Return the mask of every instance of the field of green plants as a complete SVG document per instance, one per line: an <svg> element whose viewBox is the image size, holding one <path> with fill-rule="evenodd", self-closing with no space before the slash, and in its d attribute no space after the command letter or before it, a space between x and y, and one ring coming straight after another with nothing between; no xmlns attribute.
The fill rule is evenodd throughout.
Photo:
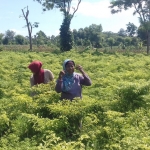
<svg viewBox="0 0 150 150"><path fill-rule="evenodd" d="M0 51L0 58L1 69L0 78L0 150L150 150L150 56L143 54L135 54L131 53L125 54L118 53L108 54L102 52L90 51L90 50L79 52L72 50L71 51L62 53L38 52L27 52ZM82 65L84 69L90 77L92 81L92 86L88 87L83 87L83 100L77 99L71 102L59 100L60 94L56 93L54 89L57 77L62 68L62 62L68 58L73 59L76 64ZM30 88L30 83L29 81L31 73L27 66L32 60L39 60L43 62L43 68L49 69L54 73L55 79L54 81L46 85L42 84L37 87ZM33 90L37 94L33 97L29 96Z"/></svg>

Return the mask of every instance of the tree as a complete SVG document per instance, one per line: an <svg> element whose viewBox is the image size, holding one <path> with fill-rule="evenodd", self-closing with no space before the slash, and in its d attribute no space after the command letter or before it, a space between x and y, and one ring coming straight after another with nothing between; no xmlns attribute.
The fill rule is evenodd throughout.
<svg viewBox="0 0 150 150"><path fill-rule="evenodd" d="M25 37L21 35L16 35L15 38L16 44L23 45L24 45L25 41Z"/></svg>
<svg viewBox="0 0 150 150"><path fill-rule="evenodd" d="M127 35L125 30L122 28L118 31L118 35L124 37Z"/></svg>
<svg viewBox="0 0 150 150"><path fill-rule="evenodd" d="M42 3L43 9L44 11L54 9L52 8L57 8L62 12L64 17L63 22L60 29L60 38L61 50L63 51L67 51L71 49L73 45L73 41L71 33L70 28L71 21L74 16L74 15L78 9L81 2L81 0L78 0L77 5L76 7L73 7L71 3L74 1L72 0L35 0L38 1L41 5ZM72 14L71 12L72 9Z"/></svg>
<svg viewBox="0 0 150 150"><path fill-rule="evenodd" d="M101 24L99 25L93 24L89 26L89 31L94 32L92 31L96 32L100 32L98 33L102 32L103 29Z"/></svg>
<svg viewBox="0 0 150 150"><path fill-rule="evenodd" d="M5 38L4 43L6 44L13 43L14 38L15 34L15 32L10 30L7 30L5 33Z"/></svg>
<svg viewBox="0 0 150 150"><path fill-rule="evenodd" d="M104 39L102 36L102 26L101 24L99 25L93 24L88 27L82 28L81 28L77 31L78 30L73 30L74 40L75 44L85 46L91 46L97 48L101 48L103 43L103 39Z"/></svg>
<svg viewBox="0 0 150 150"><path fill-rule="evenodd" d="M115 43L115 39L111 37L107 39L108 43L111 48L111 50L114 43Z"/></svg>
<svg viewBox="0 0 150 150"><path fill-rule="evenodd" d="M0 43L4 43L2 44L7 45L13 43L14 41L15 32L10 30L7 30L5 33L5 35L1 34L0 35Z"/></svg>
<svg viewBox="0 0 150 150"><path fill-rule="evenodd" d="M9 41L7 37L5 37L2 41L2 42L4 45L8 45L9 43Z"/></svg>
<svg viewBox="0 0 150 150"><path fill-rule="evenodd" d="M26 22L26 26L24 26L28 28L29 41L30 45L30 50L32 50L32 30L34 27L38 27L38 24L40 23L36 22L33 24L32 25L30 21L29 23L28 17L29 13L28 6L26 7L24 8L23 10L22 8L23 17L25 18ZM27 10L25 14L24 10L26 8Z"/></svg>
<svg viewBox="0 0 150 150"><path fill-rule="evenodd" d="M137 36L142 40L144 44L146 44L147 36L147 34L144 27L141 25L140 25L137 31Z"/></svg>
<svg viewBox="0 0 150 150"><path fill-rule="evenodd" d="M43 31L39 30L41 31L37 32L35 38L36 36L36 41L37 45L41 45L46 44L48 39L46 35Z"/></svg>
<svg viewBox="0 0 150 150"><path fill-rule="evenodd" d="M137 46L139 42L141 42L139 38L137 37L133 37L131 43L131 45Z"/></svg>
<svg viewBox="0 0 150 150"><path fill-rule="evenodd" d="M132 7L134 8L134 10L133 15L138 14L139 16L140 23L142 24L147 34L147 54L149 54L149 47L150 43L149 45L150 39L150 1L148 0L113 0L110 4L111 12L112 14L120 12L123 10L126 10Z"/></svg>
<svg viewBox="0 0 150 150"><path fill-rule="evenodd" d="M0 33L0 44L2 44L4 34Z"/></svg>
<svg viewBox="0 0 150 150"><path fill-rule="evenodd" d="M60 50L63 51L68 51L72 49L73 43L73 36L70 29L70 21L71 21L69 16L67 17L65 17L61 26L60 31Z"/></svg>
<svg viewBox="0 0 150 150"><path fill-rule="evenodd" d="M130 46L131 44L132 38L130 37L126 37L125 40L125 44L126 46Z"/></svg>
<svg viewBox="0 0 150 150"><path fill-rule="evenodd" d="M137 28L134 24L129 22L127 25L127 30L126 31L128 35L128 36L132 37L136 34Z"/></svg>
<svg viewBox="0 0 150 150"><path fill-rule="evenodd" d="M84 29L82 28L81 27L78 31L78 37L82 39L85 38Z"/></svg>
<svg viewBox="0 0 150 150"><path fill-rule="evenodd" d="M78 33L76 29L73 29L72 33L73 31L73 34L74 42L77 43Z"/></svg>

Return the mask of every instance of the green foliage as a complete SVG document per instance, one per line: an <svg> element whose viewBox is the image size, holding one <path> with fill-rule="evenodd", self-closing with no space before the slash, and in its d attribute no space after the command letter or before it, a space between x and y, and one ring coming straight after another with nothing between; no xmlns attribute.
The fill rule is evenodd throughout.
<svg viewBox="0 0 150 150"><path fill-rule="evenodd" d="M149 19L150 12L149 14L150 6L150 2L146 0L140 0L136 1L132 0L131 1L125 0L115 0L117 1L113 1L109 4L112 4L109 6L111 9L111 13L113 14L123 11L121 10L126 10L132 7L133 7L134 10L133 15L138 14L139 16L139 21L143 29L141 31L141 28L139 33L142 33L145 29L146 33L147 39L146 38L147 42L147 54L149 54L149 40L150 36L149 38L150 24L150 17ZM128 26L127 31L132 25L132 28L135 28L134 25L130 24L126 25Z"/></svg>
<svg viewBox="0 0 150 150"><path fill-rule="evenodd" d="M0 134L1 136L8 130L9 126L9 119L6 113L7 112L1 112L0 117Z"/></svg>
<svg viewBox="0 0 150 150"><path fill-rule="evenodd" d="M70 27L71 17L70 16L66 16L65 18L64 16L64 19L60 29L60 47L61 51L68 51L72 49L73 43L72 32L71 34Z"/></svg>
<svg viewBox="0 0 150 150"><path fill-rule="evenodd" d="M141 149L147 150L150 149L150 139L149 135L150 125L150 109L150 85L149 81L150 77L149 71L150 67L150 60L148 56L142 54L124 53L123 55L118 53L108 54L101 52L87 49L82 52L78 52L73 50L62 53L32 52L23 52L1 51L0 60L1 64L0 85L0 150L8 149L13 150L35 150L39 149L54 150L91 150L106 149L104 150ZM60 71L62 68L62 63L66 58L70 58L74 60L76 64L82 65L84 69L90 77L92 81L92 86L88 87L83 86L82 93L82 100L77 98L71 102L66 100L60 101L60 94L55 92L55 88L56 80ZM53 72L55 77L54 81L47 84L43 84L30 88L30 82L29 80L31 73L27 66L33 60L39 60L43 62L43 68L49 69Z"/></svg>
<svg viewBox="0 0 150 150"><path fill-rule="evenodd" d="M142 83L139 85L131 85L123 87L119 90L119 94L118 94L120 98L121 102L121 104L120 108L122 108L130 110L135 110L133 109L141 107L146 104L146 102L144 98L144 95L148 94L150 89L150 85L149 84L147 85L142 85Z"/></svg>
<svg viewBox="0 0 150 150"><path fill-rule="evenodd" d="M124 49L128 49L129 51L130 52L134 50L139 53L139 50L144 50L142 45L146 43L146 32L142 25L138 29L138 36L132 36L135 32L136 27L132 24L131 23L127 24L127 30L125 30L121 28L118 33L114 33L110 31L106 32L102 32L102 24L99 25L93 24L88 27L78 29L80 30L73 29L73 31L70 31L70 25L72 18L73 20L73 15L68 13L63 12L65 13L64 17L63 22L60 29L60 35L56 36L52 35L51 37L44 35L46 34L42 31L37 32L32 38L33 46L33 51L40 52L42 51L47 52L45 51L50 52L59 53L63 51L69 51L73 48L77 50L88 50L92 49L97 51L100 50L105 52L106 53L113 53L113 51L118 51L122 50L124 53ZM15 40L11 40L11 41L6 37L5 36L2 40L3 35L4 34L0 35L0 42L4 44L6 44L1 47L0 46L0 51L3 50L9 50L18 51L16 50L23 51L28 51L27 43L28 45L29 43L29 39L25 37L20 37L20 35L15 35ZM48 2L48 1L43 2L47 4L48 8L50 6ZM17 46L13 45L17 43ZM67 7L69 3L65 6ZM22 46L20 45L18 44L22 44ZM61 47L65 49L61 49L61 48Z"/></svg>
<svg viewBox="0 0 150 150"><path fill-rule="evenodd" d="M24 45L25 43L25 37L24 37L21 35L16 35L15 38L16 44L20 45Z"/></svg>
<svg viewBox="0 0 150 150"><path fill-rule="evenodd" d="M135 35L137 28L134 24L129 22L127 25L127 32L130 37L133 37Z"/></svg>

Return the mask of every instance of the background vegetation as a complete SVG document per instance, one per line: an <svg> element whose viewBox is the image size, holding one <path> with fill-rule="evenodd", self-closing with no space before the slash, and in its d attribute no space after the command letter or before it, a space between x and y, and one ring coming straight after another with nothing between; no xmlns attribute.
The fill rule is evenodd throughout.
<svg viewBox="0 0 150 150"><path fill-rule="evenodd" d="M73 31L69 31L67 35L72 36L72 48L80 47L89 48L105 48L109 47L112 49L117 46L117 48L121 49L125 49L129 46L138 50L139 49L146 45L146 34L140 27L137 31L137 27L134 24L130 23L127 24L127 29L120 29L117 34L110 31L108 32L103 32L103 29L101 24L99 25L93 24L88 27L82 28L78 30L74 29ZM60 41L60 35L56 36L52 35L51 37L47 37L45 33L42 31L40 31L32 38L33 46L38 46L36 47L43 46L54 47L54 46L60 49L61 45L62 45ZM28 37L24 37L21 35L15 35L15 32L11 31L12 30L7 30L5 34L0 33L0 42L1 46L10 45L28 45L29 43L29 39Z"/></svg>

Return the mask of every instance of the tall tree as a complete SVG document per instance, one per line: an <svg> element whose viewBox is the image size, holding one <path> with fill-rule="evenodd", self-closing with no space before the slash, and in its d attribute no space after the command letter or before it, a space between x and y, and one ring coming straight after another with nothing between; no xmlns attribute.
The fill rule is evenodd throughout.
<svg viewBox="0 0 150 150"><path fill-rule="evenodd" d="M115 43L115 39L111 37L107 39L108 43L111 48L111 50L114 43Z"/></svg>
<svg viewBox="0 0 150 150"><path fill-rule="evenodd" d="M60 50L63 51L68 51L72 49L73 45L73 37L72 33L70 29L70 24L71 20L70 16L66 16L64 19L60 29Z"/></svg>
<svg viewBox="0 0 150 150"><path fill-rule="evenodd" d="M13 41L14 40L15 32L10 30L7 30L5 33L5 38L8 38L9 41Z"/></svg>
<svg viewBox="0 0 150 150"><path fill-rule="evenodd" d="M101 24L99 25L93 24L89 26L89 31L94 32L102 32L103 29Z"/></svg>
<svg viewBox="0 0 150 150"><path fill-rule="evenodd" d="M3 45L4 43L5 45L13 43L14 41L15 32L10 30L7 30L5 33L4 37L2 41L3 41Z"/></svg>
<svg viewBox="0 0 150 150"><path fill-rule="evenodd" d="M25 41L25 37L21 35L16 35L15 38L16 44L23 45L24 45Z"/></svg>
<svg viewBox="0 0 150 150"><path fill-rule="evenodd" d="M133 15L138 14L139 16L140 23L143 25L146 31L147 35L147 54L149 54L150 37L150 0L114 0L109 4L111 4L110 6L112 14L120 12L123 10L126 10L132 7L134 8L134 10Z"/></svg>
<svg viewBox="0 0 150 150"><path fill-rule="evenodd" d="M127 30L126 31L128 35L128 36L132 37L136 34L137 30L137 28L134 24L129 22L126 26L127 26Z"/></svg>
<svg viewBox="0 0 150 150"><path fill-rule="evenodd" d="M63 51L67 51L71 49L73 45L73 41L71 33L70 28L71 21L74 16L74 15L78 9L81 2L81 0L78 0L76 7L75 8L72 4L73 0L35 0L33 1L38 1L41 5L42 3L43 9L44 11L54 9L52 8L57 8L62 12L64 17L63 22L60 29L60 38L61 50Z"/></svg>
<svg viewBox="0 0 150 150"><path fill-rule="evenodd" d="M40 23L36 22L33 24L32 25L30 21L29 23L28 17L29 13L28 6L24 8L23 10L22 8L23 17L25 18L26 22L26 26L24 26L28 28L29 41L30 45L30 50L32 50L32 30L34 27L38 27L38 24ZM26 12L24 12L24 9L26 8Z"/></svg>
<svg viewBox="0 0 150 150"><path fill-rule="evenodd" d="M40 31L36 33L36 39L37 45L41 45L46 44L48 39L46 35L43 31L40 30Z"/></svg>
<svg viewBox="0 0 150 150"><path fill-rule="evenodd" d="M125 43L126 46L130 46L131 44L132 38L131 37L127 37L124 39Z"/></svg>
<svg viewBox="0 0 150 150"><path fill-rule="evenodd" d="M126 31L122 28L118 31L118 35L124 37L127 35Z"/></svg>
<svg viewBox="0 0 150 150"><path fill-rule="evenodd" d="M0 44L2 44L2 40L4 35L3 33L0 33Z"/></svg>
<svg viewBox="0 0 150 150"><path fill-rule="evenodd" d="M137 36L143 41L144 41L144 46L146 44L147 36L145 29L141 24L138 28L137 32Z"/></svg>

